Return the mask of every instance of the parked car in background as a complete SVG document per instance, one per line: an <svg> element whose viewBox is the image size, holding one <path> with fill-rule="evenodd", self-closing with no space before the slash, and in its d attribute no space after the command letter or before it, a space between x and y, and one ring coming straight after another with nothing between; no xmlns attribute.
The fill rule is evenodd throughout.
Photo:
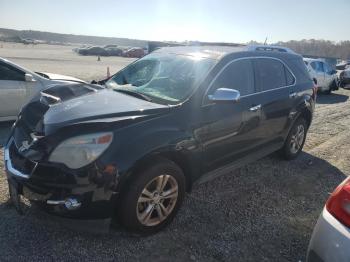
<svg viewBox="0 0 350 262"><path fill-rule="evenodd" d="M304 61L307 67L309 73L311 77L317 85L319 91L329 94L333 91L339 89L339 82L336 70L331 68L329 65L320 59L318 59L304 58Z"/></svg>
<svg viewBox="0 0 350 262"><path fill-rule="evenodd" d="M145 54L145 50L142 48L138 48L134 47L124 51L123 55L124 57L139 58L143 57Z"/></svg>
<svg viewBox="0 0 350 262"><path fill-rule="evenodd" d="M336 67L337 70L343 70L348 66L350 65L350 61L342 61L342 62L337 64Z"/></svg>
<svg viewBox="0 0 350 262"><path fill-rule="evenodd" d="M65 86L56 85L42 92L21 110L20 116L13 128L5 149L5 163L11 198L16 207L20 206L20 195L38 203L42 208L55 215L72 218L109 221L113 217L130 230L141 233L155 233L171 222L181 205L186 191L190 191L193 184L204 182L276 151L288 160L296 158L302 150L308 129L311 123L315 104L316 90L301 56L282 47L258 46L247 47L209 46L164 47L136 61L114 75L103 86L84 84ZM76 92L68 92L69 87Z"/></svg>
<svg viewBox="0 0 350 262"><path fill-rule="evenodd" d="M307 262L350 262L350 177L349 177L335 189L328 200L325 207L320 216L314 229L309 245L307 257Z"/></svg>
<svg viewBox="0 0 350 262"><path fill-rule="evenodd" d="M76 78L57 74L47 73L33 72L7 60L0 57L0 121L4 121L15 120L22 106L28 102L35 94L53 84L79 82L84 84L84 81Z"/></svg>
<svg viewBox="0 0 350 262"><path fill-rule="evenodd" d="M340 79L340 83L341 87L345 87L346 89L347 85L350 85L350 67L349 65L341 72L340 73L339 77Z"/></svg>

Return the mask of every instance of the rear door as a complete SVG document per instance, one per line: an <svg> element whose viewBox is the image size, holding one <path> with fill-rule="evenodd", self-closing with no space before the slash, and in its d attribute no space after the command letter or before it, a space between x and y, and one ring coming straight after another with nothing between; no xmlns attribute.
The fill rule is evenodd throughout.
<svg viewBox="0 0 350 262"><path fill-rule="evenodd" d="M204 104L201 109L201 127L196 131L196 135L199 139L204 151L203 163L206 170L211 170L229 163L245 155L247 151L257 144L257 138L255 134L260 122L260 110L251 110L252 104L251 96L255 93L253 66L251 59L240 59L242 60L232 61L226 65L223 70L212 83L204 99ZM219 88L228 88L238 90L242 96L238 102L224 102L212 103L207 100L207 95L211 95Z"/></svg>
<svg viewBox="0 0 350 262"><path fill-rule="evenodd" d="M281 60L273 58L254 58L255 80L258 93L254 95L254 98L261 108L261 122L257 135L262 143L262 144L269 143L278 143L283 141L283 137L282 134L286 127L289 115L293 107L297 94L296 90L294 88L295 78L291 72Z"/></svg>
<svg viewBox="0 0 350 262"><path fill-rule="evenodd" d="M17 115L21 107L24 103L26 99L26 94L25 73L7 64L0 62L0 117L4 117L15 116Z"/></svg>

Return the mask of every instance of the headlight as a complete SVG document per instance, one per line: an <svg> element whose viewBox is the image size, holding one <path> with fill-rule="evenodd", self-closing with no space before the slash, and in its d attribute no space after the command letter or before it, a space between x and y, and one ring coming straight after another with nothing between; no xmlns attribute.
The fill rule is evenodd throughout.
<svg viewBox="0 0 350 262"><path fill-rule="evenodd" d="M113 137L113 133L109 132L104 133L97 133L79 136L68 139L59 144L50 155L49 160L51 162L61 163L65 164L68 168L76 169L84 166L92 162L98 158L108 147L112 141Z"/></svg>

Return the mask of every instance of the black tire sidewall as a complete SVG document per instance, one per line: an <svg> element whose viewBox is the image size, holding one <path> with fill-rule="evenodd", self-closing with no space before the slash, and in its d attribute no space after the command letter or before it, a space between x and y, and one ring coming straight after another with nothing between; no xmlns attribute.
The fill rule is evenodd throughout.
<svg viewBox="0 0 350 262"><path fill-rule="evenodd" d="M166 226L172 221L179 209L183 201L185 194L185 178L181 169L172 161L165 159L159 159L156 164L145 168L145 170L134 175L130 180L129 188L121 195L120 202L116 211L119 222L130 231L145 235L156 233ZM168 174L175 178L178 184L178 196L176 204L173 210L165 220L156 226L146 226L140 223L137 217L136 210L138 198L146 185L154 178L163 174Z"/></svg>

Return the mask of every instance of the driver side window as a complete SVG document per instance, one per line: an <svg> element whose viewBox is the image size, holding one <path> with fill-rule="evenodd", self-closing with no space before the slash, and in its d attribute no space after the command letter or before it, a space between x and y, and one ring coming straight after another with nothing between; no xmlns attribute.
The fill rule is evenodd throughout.
<svg viewBox="0 0 350 262"><path fill-rule="evenodd" d="M232 62L223 70L215 80L213 84L210 89L209 94L214 93L216 89L223 88L234 89L240 92L241 96L249 95L255 92L254 84L254 80L253 65L251 59L245 59Z"/></svg>

